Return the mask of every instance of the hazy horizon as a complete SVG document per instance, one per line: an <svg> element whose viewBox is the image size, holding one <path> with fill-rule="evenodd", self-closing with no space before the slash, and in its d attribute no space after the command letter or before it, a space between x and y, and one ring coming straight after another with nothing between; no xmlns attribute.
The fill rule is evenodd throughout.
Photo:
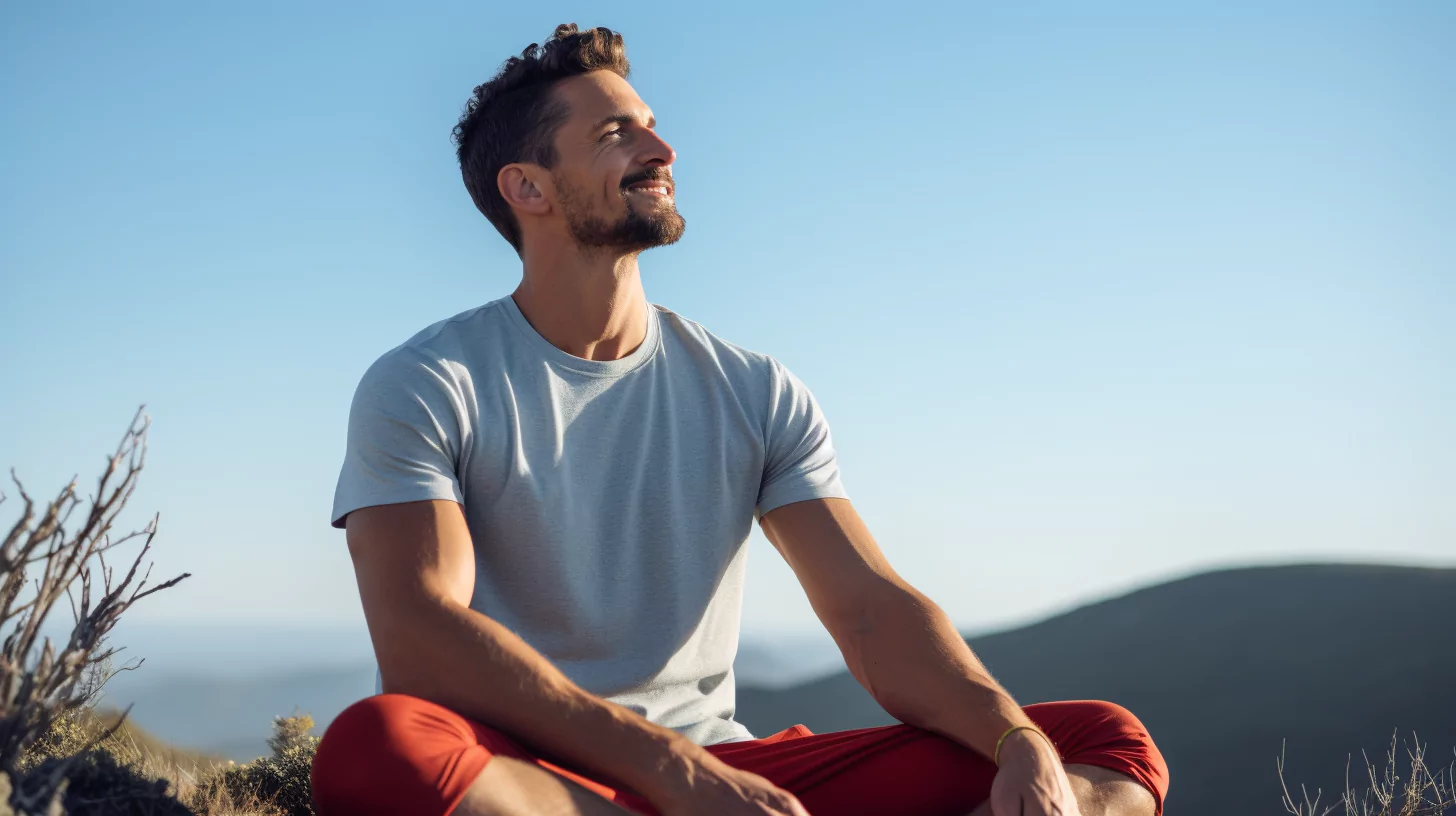
<svg viewBox="0 0 1456 816"><path fill-rule="evenodd" d="M1427 648L1441 615L1407 624L1414 609L1439 609L1456 569L1394 569L1377 566L1367 569L1300 567L1202 576L1182 586L1163 586L1082 609L1048 623L997 635L974 636L977 653L1022 701L1049 700L1048 683L1072 694L1113 694L1104 698L1128 704L1123 692L1150 703L1147 717L1165 718L1180 710L1177 691L1158 690L1157 671L1202 684L1197 700L1225 681L1260 684L1261 693L1242 692L1238 706L1274 695L1286 730L1257 743L1272 752L1282 735L1301 753L1328 743L1310 723L1323 722L1332 700L1365 703L1345 750L1379 746L1393 723L1437 738L1452 721L1439 715L1454 664ZM373 691L374 667L363 631L351 628L123 624L116 637L150 657L139 671L122 673L107 685L102 708L134 706L131 721L174 744L214 751L243 762L265 751L266 722L296 711L312 714L319 731L344 707ZM746 636L735 664L742 712L761 734L776 729L775 719L841 717L838 727L819 721L816 729L871 726L886 716L861 692L845 697L844 665L828 638L789 640ZM1410 654L1397 693L1371 693L1370 683L1390 653ZM1187 722L1158 732L1183 751L1200 742L1201 730ZM1053 667L1087 660L1087 653L1118 655L1074 680ZM1312 675L1333 674L1338 678L1320 686L1323 702L1309 705L1310 693L1290 664ZM1176 650L1193 665L1162 665L1162 649ZM1265 739L1271 735L1264 717L1244 710L1246 721L1263 723ZM1176 633L1189 627L1201 634L1190 643ZM1238 602L1209 603L1210 591ZM1336 768L1305 764L1323 774ZM1213 638L1219 645L1206 649L1202 639ZM1146 652L1147 643L1162 644L1156 652ZM1120 693L1104 685L1115 677ZM1389 692L1389 678L1374 681ZM1371 716L1372 705L1389 716Z"/></svg>

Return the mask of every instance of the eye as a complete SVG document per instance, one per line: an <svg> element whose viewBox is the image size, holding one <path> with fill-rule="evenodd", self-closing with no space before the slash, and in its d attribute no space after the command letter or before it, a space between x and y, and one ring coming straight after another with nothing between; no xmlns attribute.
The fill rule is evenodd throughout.
<svg viewBox="0 0 1456 816"><path fill-rule="evenodd" d="M608 131L608 132L603 135L602 140L606 140L610 137L623 135L623 132L621 128Z"/></svg>

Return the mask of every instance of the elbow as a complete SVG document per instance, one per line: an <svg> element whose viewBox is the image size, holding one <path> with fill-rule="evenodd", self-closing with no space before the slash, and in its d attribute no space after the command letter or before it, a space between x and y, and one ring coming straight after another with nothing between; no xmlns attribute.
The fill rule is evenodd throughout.
<svg viewBox="0 0 1456 816"><path fill-rule="evenodd" d="M948 619L936 604L902 580L883 581L876 589L857 594L860 602L837 609L830 627L851 673L879 704L898 719L914 718L915 694L904 688L907 676L915 674L926 655L925 644L935 639L937 631L952 628Z"/></svg>
<svg viewBox="0 0 1456 816"><path fill-rule="evenodd" d="M442 644L438 643L440 633L448 631L454 602L443 598L420 597L409 603L396 603L382 615L367 616L375 656L380 674L382 691L428 698L435 696L439 691L440 680L447 674L439 669Z"/></svg>
<svg viewBox="0 0 1456 816"><path fill-rule="evenodd" d="M907 620L926 617L928 611L938 609L935 604L899 577L893 576L875 576L873 581L850 592L844 593L838 603L826 609L822 618L831 631L842 632L854 639L863 639L887 628L897 628Z"/></svg>
<svg viewBox="0 0 1456 816"><path fill-rule="evenodd" d="M878 579L872 584L842 595L839 602L822 610L820 617L840 648L851 674L873 694L876 663L886 660L887 652L882 642L887 632L892 639L897 628L895 621L903 618L907 586L896 580Z"/></svg>
<svg viewBox="0 0 1456 816"><path fill-rule="evenodd" d="M428 662L421 644L410 645L407 638L389 640L383 643L376 639L375 654L380 676L381 692L389 694L402 694L429 699L434 691L430 685L429 672L421 670Z"/></svg>

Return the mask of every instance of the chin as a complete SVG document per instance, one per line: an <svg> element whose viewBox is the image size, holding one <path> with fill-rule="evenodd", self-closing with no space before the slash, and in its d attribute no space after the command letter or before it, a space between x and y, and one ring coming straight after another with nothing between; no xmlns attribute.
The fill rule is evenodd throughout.
<svg viewBox="0 0 1456 816"><path fill-rule="evenodd" d="M672 199L663 199L661 200L646 202L640 205L629 202L628 206L636 212L646 215L657 215L665 212L676 214L675 203Z"/></svg>

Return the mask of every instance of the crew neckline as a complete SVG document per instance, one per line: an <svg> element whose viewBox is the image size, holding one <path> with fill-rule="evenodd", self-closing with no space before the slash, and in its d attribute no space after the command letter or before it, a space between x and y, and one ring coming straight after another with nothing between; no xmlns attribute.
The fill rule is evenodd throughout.
<svg viewBox="0 0 1456 816"><path fill-rule="evenodd" d="M556 347L536 330L525 317L510 294L497 301L531 347L552 364L582 374L590 376L614 378L622 376L638 368L652 358L660 344L660 333L658 308L648 301L646 334L639 346L626 356L613 360L590 360L570 354Z"/></svg>

